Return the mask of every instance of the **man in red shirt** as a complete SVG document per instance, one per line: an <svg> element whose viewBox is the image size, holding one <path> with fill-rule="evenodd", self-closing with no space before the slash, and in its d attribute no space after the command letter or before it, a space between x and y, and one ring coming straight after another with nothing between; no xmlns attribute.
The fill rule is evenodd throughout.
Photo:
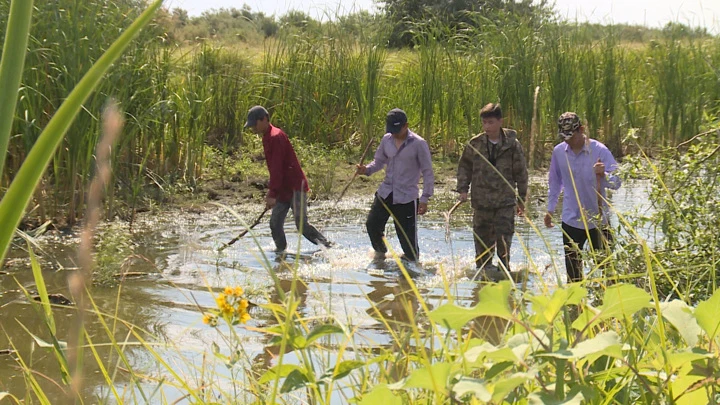
<svg viewBox="0 0 720 405"><path fill-rule="evenodd" d="M328 247L332 245L307 219L307 193L310 189L307 180L288 137L281 129L270 124L268 111L263 106L254 106L248 111L247 120L245 127L262 136L263 148L270 177L268 193L265 198L266 208L272 208L270 223L271 234L276 246L276 251L281 252L285 250L287 246L284 225L289 209L292 208L296 227L310 242Z"/></svg>

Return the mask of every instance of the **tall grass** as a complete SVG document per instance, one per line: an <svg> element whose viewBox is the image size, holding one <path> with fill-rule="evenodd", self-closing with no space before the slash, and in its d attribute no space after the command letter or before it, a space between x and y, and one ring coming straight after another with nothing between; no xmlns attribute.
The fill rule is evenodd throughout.
<svg viewBox="0 0 720 405"><path fill-rule="evenodd" d="M143 36L143 46L132 46L113 71L111 80L101 85L98 97L91 98L56 154L35 199L41 211L72 225L84 203L84 189L91 174L93 145L100 130L95 111L109 93L117 99L126 113L129 138L123 139L113 158L114 189L109 193L110 217L118 213L130 217L148 198L165 199L170 189L194 189L206 165L206 147L216 148L226 160L244 143L241 125L246 111L252 104L263 104L270 109L274 123L284 128L291 136L332 147L361 147L382 132L383 113L396 106L408 112L411 126L447 157L456 154L470 135L481 132L478 110L488 102L501 102L506 113L505 124L519 130L521 142L529 150L534 88L539 85L543 90L538 107L539 136L533 148L541 155L534 161L545 164L547 147L556 142L555 119L562 111L575 110L585 119L588 129L620 155L623 137L631 131L649 145L674 144L690 138L707 125L720 109L719 92L720 39L714 38L691 39L667 29L662 37L646 44L624 42L612 28L584 30L564 23L530 24L511 20L485 21L474 28L444 27L433 21L413 26L417 46L412 49L388 50L384 33L343 30L343 25L330 22L285 30L259 47L241 51L226 42L224 48L205 43L195 48L177 48L168 42L165 27L155 24ZM19 166L66 93L78 81L84 67L104 50L120 15L138 13L131 0L85 2L77 7L68 0L62 7L43 3L38 9L42 19L35 22L17 110L11 133L9 154L2 181L5 186L14 177ZM60 37L74 46L63 46Z"/></svg>
<svg viewBox="0 0 720 405"><path fill-rule="evenodd" d="M589 281L558 288L540 283L535 291L524 291L509 281L477 284L468 303L456 295L448 277L438 288L427 288L412 279L397 258L401 273L393 284L351 299L367 301L367 314L372 317L373 329L388 337L386 345L370 341L349 313L338 312L339 302L314 305L315 313L305 313L308 287L298 275L297 264L282 268L285 276L269 261L263 265L277 282L271 293L251 296L258 306L248 313L258 320L248 323L247 298L236 285L209 294L213 297L197 308L197 320L204 319L211 341L203 353L191 354L171 341L159 342L160 338L138 326L122 322L115 329L90 297L91 309L87 315L98 318L108 336L87 336L87 351L93 354L89 367L100 369L109 388L118 386L120 369L133 386L125 392L113 389L101 402L154 401L169 403L185 397L201 402L292 403L328 404L357 402L363 404L452 404L460 402L549 404L556 403L679 404L712 403L717 400L718 319L715 315L720 298L717 292L691 306L687 295L664 301L655 284L664 271L649 245L628 228L628 241L634 241L640 248L634 258L641 261L650 279L649 293L631 284L610 284L601 274L602 260L594 260ZM154 371L149 373L129 360L130 348L118 339L124 329L147 355ZM21 367L37 398L47 397L27 358L20 358ZM98 354L108 338L115 360L109 361ZM54 322L48 304L36 304L48 323Z"/></svg>
<svg viewBox="0 0 720 405"><path fill-rule="evenodd" d="M15 230L22 217L33 192L51 159L80 110L113 62L119 58L125 48L149 21L161 2L157 1L150 6L98 59L96 63L90 66L83 77L72 90L42 131L15 175L10 186L0 201L0 217L5 226L0 234L0 262L2 262L8 249ZM15 37L22 44L21 38L28 35L28 25L19 24L5 34L11 38ZM14 82L20 77L7 76L1 84L4 89L19 88L18 83ZM11 111L8 116L0 117L0 120L12 120ZM20 15L28 15L18 8ZM25 3L26 7L32 7L32 3ZM22 59L13 62L20 64ZM14 1L13 7L18 6ZM0 151L3 155L7 151Z"/></svg>

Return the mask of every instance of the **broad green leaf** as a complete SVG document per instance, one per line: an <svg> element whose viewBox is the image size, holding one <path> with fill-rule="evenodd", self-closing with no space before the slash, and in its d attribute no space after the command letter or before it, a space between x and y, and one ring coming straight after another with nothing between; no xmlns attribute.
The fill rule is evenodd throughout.
<svg viewBox="0 0 720 405"><path fill-rule="evenodd" d="M699 381L705 378L699 375L685 375L671 380L670 384L672 388L672 391L675 395L675 403L678 405L695 405L712 403L705 389L702 388L691 391L686 391Z"/></svg>
<svg viewBox="0 0 720 405"><path fill-rule="evenodd" d="M470 308L462 307L452 303L448 303L441 306L430 312L429 317L436 323L452 330L458 330L465 326L470 321L478 316L475 311L475 307Z"/></svg>
<svg viewBox="0 0 720 405"><path fill-rule="evenodd" d="M301 368L297 365L286 364L282 364L273 367L269 369L262 375L258 381L259 384L263 384L272 381L288 376L292 372Z"/></svg>
<svg viewBox="0 0 720 405"><path fill-rule="evenodd" d="M582 299L586 297L588 293L587 289L578 284L572 284L564 288L567 292L567 296L565 304L568 305L579 305Z"/></svg>
<svg viewBox="0 0 720 405"><path fill-rule="evenodd" d="M343 361L334 367L327 370L325 374L321 379L326 379L337 380L345 377L351 372L356 369L364 367L366 364L365 362L356 360L346 360L348 361Z"/></svg>
<svg viewBox="0 0 720 405"><path fill-rule="evenodd" d="M452 388L456 398L463 399L466 395L471 394L481 401L484 402L488 402L492 399L492 395L488 389L484 380L466 377L462 377Z"/></svg>
<svg viewBox="0 0 720 405"><path fill-rule="evenodd" d="M528 396L529 401L529 405L581 405L584 398L581 392L579 392L572 397L562 400L558 400L553 396L549 394L533 393Z"/></svg>
<svg viewBox="0 0 720 405"><path fill-rule="evenodd" d="M423 368L414 370L409 377L402 381L388 386L391 389L404 389L419 388L443 392L446 388L449 376L453 365L449 363L436 363L427 368Z"/></svg>
<svg viewBox="0 0 720 405"><path fill-rule="evenodd" d="M501 403L513 390L535 376L529 373L516 373L506 378L502 379L493 386L492 399L493 403Z"/></svg>
<svg viewBox="0 0 720 405"><path fill-rule="evenodd" d="M542 322L537 324L547 324L552 322L565 305L576 305L580 303L583 298L587 295L587 290L577 284L573 284L568 287L555 290L551 298L540 296L534 296L529 299L534 303L533 307L537 319Z"/></svg>
<svg viewBox="0 0 720 405"><path fill-rule="evenodd" d="M467 362L472 363L488 360L495 362L502 362L509 361L514 363L518 361L518 357L514 354L511 348L507 347L496 347L489 343L486 342L481 345L469 349L464 353L464 357Z"/></svg>
<svg viewBox="0 0 720 405"><path fill-rule="evenodd" d="M308 383L308 379L301 369L298 368L290 372L286 378L280 390L281 393L288 393L293 391L297 389L305 387Z"/></svg>
<svg viewBox="0 0 720 405"><path fill-rule="evenodd" d="M579 343L574 348L562 350L550 353L537 355L539 356L550 357L562 359L581 359L589 355L597 353L611 354L614 357L622 357L620 336L614 331L607 331L599 334L593 338Z"/></svg>
<svg viewBox="0 0 720 405"><path fill-rule="evenodd" d="M497 375L503 372L514 365L516 363L513 361L502 361L495 364L487 370L485 374L485 378L489 380L493 378ZM513 357L515 357L513 353Z"/></svg>
<svg viewBox="0 0 720 405"><path fill-rule="evenodd" d="M612 318L629 318L641 309L650 307L651 298L649 294L640 288L627 284L617 284L608 288L605 293L603 305L599 308L600 312L600 320L606 320Z"/></svg>
<svg viewBox="0 0 720 405"><path fill-rule="evenodd" d="M685 351L669 353L668 356L668 362L673 369L678 369L687 363L696 361L704 359L713 358L714 354L703 351L693 351Z"/></svg>
<svg viewBox="0 0 720 405"><path fill-rule="evenodd" d="M718 329L720 326L720 306L720 288L709 299L698 304L694 312L695 317L699 325L706 333L711 340L714 340L718 333Z"/></svg>
<svg viewBox="0 0 720 405"><path fill-rule="evenodd" d="M494 316L509 320L512 320L512 312L509 304L509 300L512 286L510 281L503 281L499 283L487 286L481 289L479 293L479 301L475 308L478 310L478 316Z"/></svg>
<svg viewBox="0 0 720 405"><path fill-rule="evenodd" d="M528 296L528 300L532 303L533 315L531 319L534 325L547 325L550 321L545 314L546 310L550 304L551 297L539 295Z"/></svg>
<svg viewBox="0 0 720 405"><path fill-rule="evenodd" d="M345 332L341 327L336 325L330 324L322 325L315 328L307 335L306 340L306 345L309 345L313 342L321 337L333 334L344 334Z"/></svg>
<svg viewBox="0 0 720 405"><path fill-rule="evenodd" d="M479 357L483 354L494 352L501 349L487 342L483 342L482 344L478 346L472 347L465 351L463 356L467 362L473 363L477 361Z"/></svg>
<svg viewBox="0 0 720 405"><path fill-rule="evenodd" d="M450 329L457 330L463 327L471 320L480 316L494 316L505 319L512 319L512 314L508 300L510 296L511 286L510 281L504 281L500 283L487 286L481 289L479 293L479 301L476 306L468 308L458 306L454 304L445 304L430 312L430 317L433 321Z"/></svg>
<svg viewBox="0 0 720 405"><path fill-rule="evenodd" d="M660 304L662 316L670 322L678 331L689 347L694 347L698 344L699 336L702 332L702 331L696 319L693 315L692 310L686 303L680 300L675 300L668 302L664 302Z"/></svg>
<svg viewBox="0 0 720 405"><path fill-rule="evenodd" d="M162 0L156 0L134 21L91 67L70 93L52 117L34 144L14 178L11 184L0 201L0 223L2 227L0 231L0 262L3 262L15 230L23 215L26 207L41 177L68 129L85 102L108 70L143 27L151 21L155 13L162 4ZM9 92L17 94L17 87L3 88L2 92ZM17 0L12 3L23 3Z"/></svg>
<svg viewBox="0 0 720 405"><path fill-rule="evenodd" d="M599 310L590 305L584 305L583 310L578 316L576 320L572 324L572 328L576 330L584 330L587 325L599 314Z"/></svg>
<svg viewBox="0 0 720 405"><path fill-rule="evenodd" d="M359 403L359 405L402 405L403 403L402 398L394 393L386 384L380 384L376 386L369 392L363 395L362 399Z"/></svg>
<svg viewBox="0 0 720 405"><path fill-rule="evenodd" d="M544 330L533 330L533 335L528 332L519 333L508 339L507 347L511 349L517 358L517 359L525 360L528 354L536 352L541 349L543 349L543 345L548 346L550 342Z"/></svg>

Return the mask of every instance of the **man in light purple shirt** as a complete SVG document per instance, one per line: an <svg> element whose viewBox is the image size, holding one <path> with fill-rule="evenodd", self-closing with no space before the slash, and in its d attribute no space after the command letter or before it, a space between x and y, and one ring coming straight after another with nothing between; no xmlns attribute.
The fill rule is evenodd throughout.
<svg viewBox="0 0 720 405"><path fill-rule="evenodd" d="M377 149L373 161L366 165L357 165L357 173L368 176L386 167L384 180L377 191L366 222L368 234L377 259L384 259L387 249L383 239L386 224L392 214L397 235L404 253L403 258L412 262L417 262L419 255L419 247L417 237L417 216L427 213L428 200L434 193L434 177L429 146L425 140L408 129L407 117L404 111L396 108L388 113L386 119L386 133ZM421 174L423 178L423 192L418 201L419 189L418 185Z"/></svg>
<svg viewBox="0 0 720 405"><path fill-rule="evenodd" d="M584 132L579 116L573 112L566 112L558 119L559 135L564 141L555 147L552 154L549 172L549 187L547 212L544 219L546 227L553 227L552 216L555 210L560 194L564 190L562 213L562 226L566 268L569 283L583 280L583 266L579 252L589 237L593 249L603 249L603 239L609 240L610 236L607 230L609 212L606 200L605 188L618 189L621 184L620 179L612 173L617 169L617 163L608 148L600 142L589 138Z"/></svg>

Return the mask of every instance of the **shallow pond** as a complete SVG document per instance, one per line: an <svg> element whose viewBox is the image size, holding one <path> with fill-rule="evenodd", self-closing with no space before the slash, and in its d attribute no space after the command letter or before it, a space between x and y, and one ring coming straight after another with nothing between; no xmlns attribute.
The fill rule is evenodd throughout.
<svg viewBox="0 0 720 405"><path fill-rule="evenodd" d="M298 239L290 217L285 226L292 253L283 258L276 256L267 221L263 221L249 234L225 250L218 249L244 229L241 220L222 207L210 205L201 210L143 216L134 226L133 238L137 257L126 270L148 275L123 280L121 288L93 288L93 301L105 314L102 322L95 315L87 318L88 339L97 345L108 343L110 335L117 342L134 347L136 340L124 322L153 335L161 344L157 350L181 377L196 381L198 369L217 337L217 331L202 323L202 309L215 308L214 296L226 286L242 286L252 301L261 303L278 298L269 269L276 271L284 290L290 290L294 275L301 281L294 286L300 300L299 312L308 317L333 315L340 323L357 328L355 339L364 346L391 347L394 343L385 325L378 319L377 310L387 319L403 318L408 286L391 259L381 266L371 266L370 244L363 227L372 196L347 198L336 207L333 201L311 201L308 217L337 247L322 251L304 239ZM452 217L447 230L444 214L454 202L455 194L440 186L427 214L419 220L421 263L424 273L414 280L430 308L444 302L449 290L460 302L471 303L480 286L466 277L475 265L470 204L462 205ZM35 289L26 253L16 245L4 275L0 275L0 350L12 349L18 352L0 355L0 390L23 397L25 384L13 356L20 356L33 367L44 390L60 395L58 367L51 351L39 347L25 328L43 339L48 336L35 311L18 286ZM523 287L541 291L554 288L565 277L560 226L548 230L542 225L543 197L532 198L530 222L518 218L511 254L511 269L530 269L530 275ZM122 365L113 369L124 370L130 365L149 377L139 385L147 387L144 399L121 371L115 378L117 391L146 402L160 402L161 395L170 403L184 395L167 385L156 393L157 379L169 373L139 347L129 350L128 358L120 361L108 346L100 346L99 355ZM77 239L71 235L47 235L39 238L40 246L36 252L40 256L49 292L67 295L67 275L75 270ZM257 368L271 367L273 353L266 334L240 327L245 352ZM635 182L625 185L610 198L615 210L626 213L646 207L648 183ZM85 396L92 404L108 395L108 389L90 354L86 349ZM59 337L67 337L74 309L54 308ZM259 328L276 323L269 311L254 307L249 327ZM246 223L251 223L263 207L251 205L232 207ZM392 226L387 227L391 247L398 252L399 246ZM546 192L536 185L534 194L539 196ZM542 179L534 179L534 184L542 184ZM217 374L231 373L221 369Z"/></svg>

